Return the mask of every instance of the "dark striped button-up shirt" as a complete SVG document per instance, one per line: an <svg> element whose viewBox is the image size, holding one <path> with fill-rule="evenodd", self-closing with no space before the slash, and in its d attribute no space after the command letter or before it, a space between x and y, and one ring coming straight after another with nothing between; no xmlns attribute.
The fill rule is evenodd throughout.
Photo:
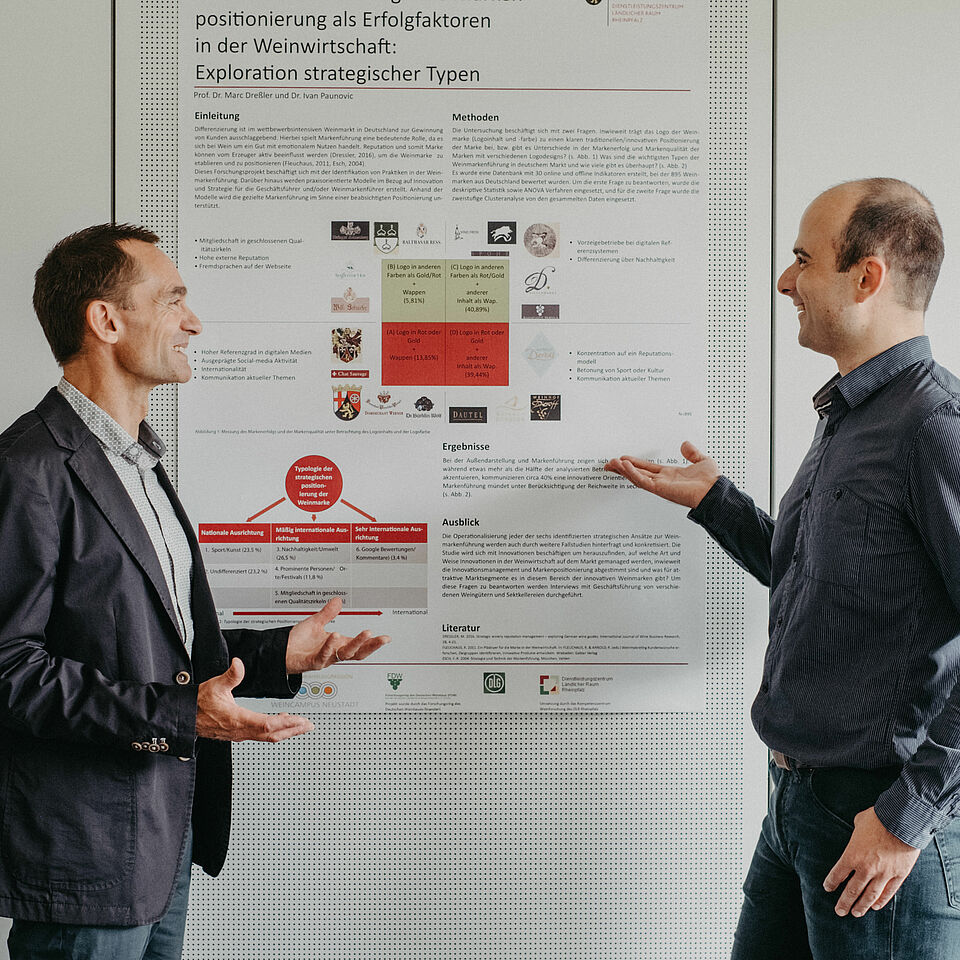
<svg viewBox="0 0 960 960"><path fill-rule="evenodd" d="M761 687L752 709L753 722L763 742L806 765L869 768L902 764L901 776L876 800L875 811L888 830L905 842L922 848L960 806L960 653L960 380L933 360L926 336L900 343L825 386L814 400L820 417L813 442L780 505L776 523L723 477L690 514L739 564L770 587L769 637Z"/></svg>

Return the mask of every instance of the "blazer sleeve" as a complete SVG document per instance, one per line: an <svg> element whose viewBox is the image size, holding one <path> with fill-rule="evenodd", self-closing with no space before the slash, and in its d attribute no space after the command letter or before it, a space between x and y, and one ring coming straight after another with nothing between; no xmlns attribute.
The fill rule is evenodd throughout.
<svg viewBox="0 0 960 960"><path fill-rule="evenodd" d="M113 679L104 675L95 665L50 654L47 632L56 595L58 578L67 576L76 558L61 557L61 534L57 516L43 488L25 464L17 460L0 458L0 728L40 739L86 743L129 751L134 743L164 737L172 754L179 756L194 755L197 686ZM91 598L89 610L77 611L77 616L95 616L97 598Z"/></svg>
<svg viewBox="0 0 960 960"><path fill-rule="evenodd" d="M301 688L302 675L287 675L285 665L287 641L291 627L261 630L251 629L229 629L223 631L230 656L239 658L244 664L245 671L244 680L235 690L235 696L287 699L294 697Z"/></svg>

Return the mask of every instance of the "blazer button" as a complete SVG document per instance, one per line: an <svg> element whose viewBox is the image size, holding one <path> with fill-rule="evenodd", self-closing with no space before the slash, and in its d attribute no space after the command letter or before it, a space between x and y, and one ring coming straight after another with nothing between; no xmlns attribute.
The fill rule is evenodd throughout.
<svg viewBox="0 0 960 960"><path fill-rule="evenodd" d="M136 751L140 751L143 749L143 745L139 742L134 741L131 744L132 749Z"/></svg>
<svg viewBox="0 0 960 960"><path fill-rule="evenodd" d="M191 679L190 674L186 671L181 671L177 673L175 679L177 684L182 685L189 684Z"/></svg>

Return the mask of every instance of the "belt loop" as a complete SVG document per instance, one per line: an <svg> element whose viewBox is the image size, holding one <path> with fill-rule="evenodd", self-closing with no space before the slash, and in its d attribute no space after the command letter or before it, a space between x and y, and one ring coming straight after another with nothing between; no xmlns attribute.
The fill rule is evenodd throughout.
<svg viewBox="0 0 960 960"><path fill-rule="evenodd" d="M777 750L771 750L770 753L775 765L782 770L790 771L794 769L794 764L791 763L791 759L781 752Z"/></svg>

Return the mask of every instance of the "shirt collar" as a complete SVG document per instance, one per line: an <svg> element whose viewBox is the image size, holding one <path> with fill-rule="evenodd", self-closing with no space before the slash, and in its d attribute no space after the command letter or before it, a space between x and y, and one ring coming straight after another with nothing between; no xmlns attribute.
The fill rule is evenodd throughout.
<svg viewBox="0 0 960 960"><path fill-rule="evenodd" d="M73 408L104 448L132 463L142 471L154 469L165 451L164 444L146 421L140 423L138 439L134 440L127 431L105 411L62 377L56 388Z"/></svg>
<svg viewBox="0 0 960 960"><path fill-rule="evenodd" d="M828 416L835 390L843 399L849 408L854 408L907 368L919 362L933 360L928 337L919 336L901 342L865 362L842 377L837 373L814 395L813 402L819 416L823 418Z"/></svg>

